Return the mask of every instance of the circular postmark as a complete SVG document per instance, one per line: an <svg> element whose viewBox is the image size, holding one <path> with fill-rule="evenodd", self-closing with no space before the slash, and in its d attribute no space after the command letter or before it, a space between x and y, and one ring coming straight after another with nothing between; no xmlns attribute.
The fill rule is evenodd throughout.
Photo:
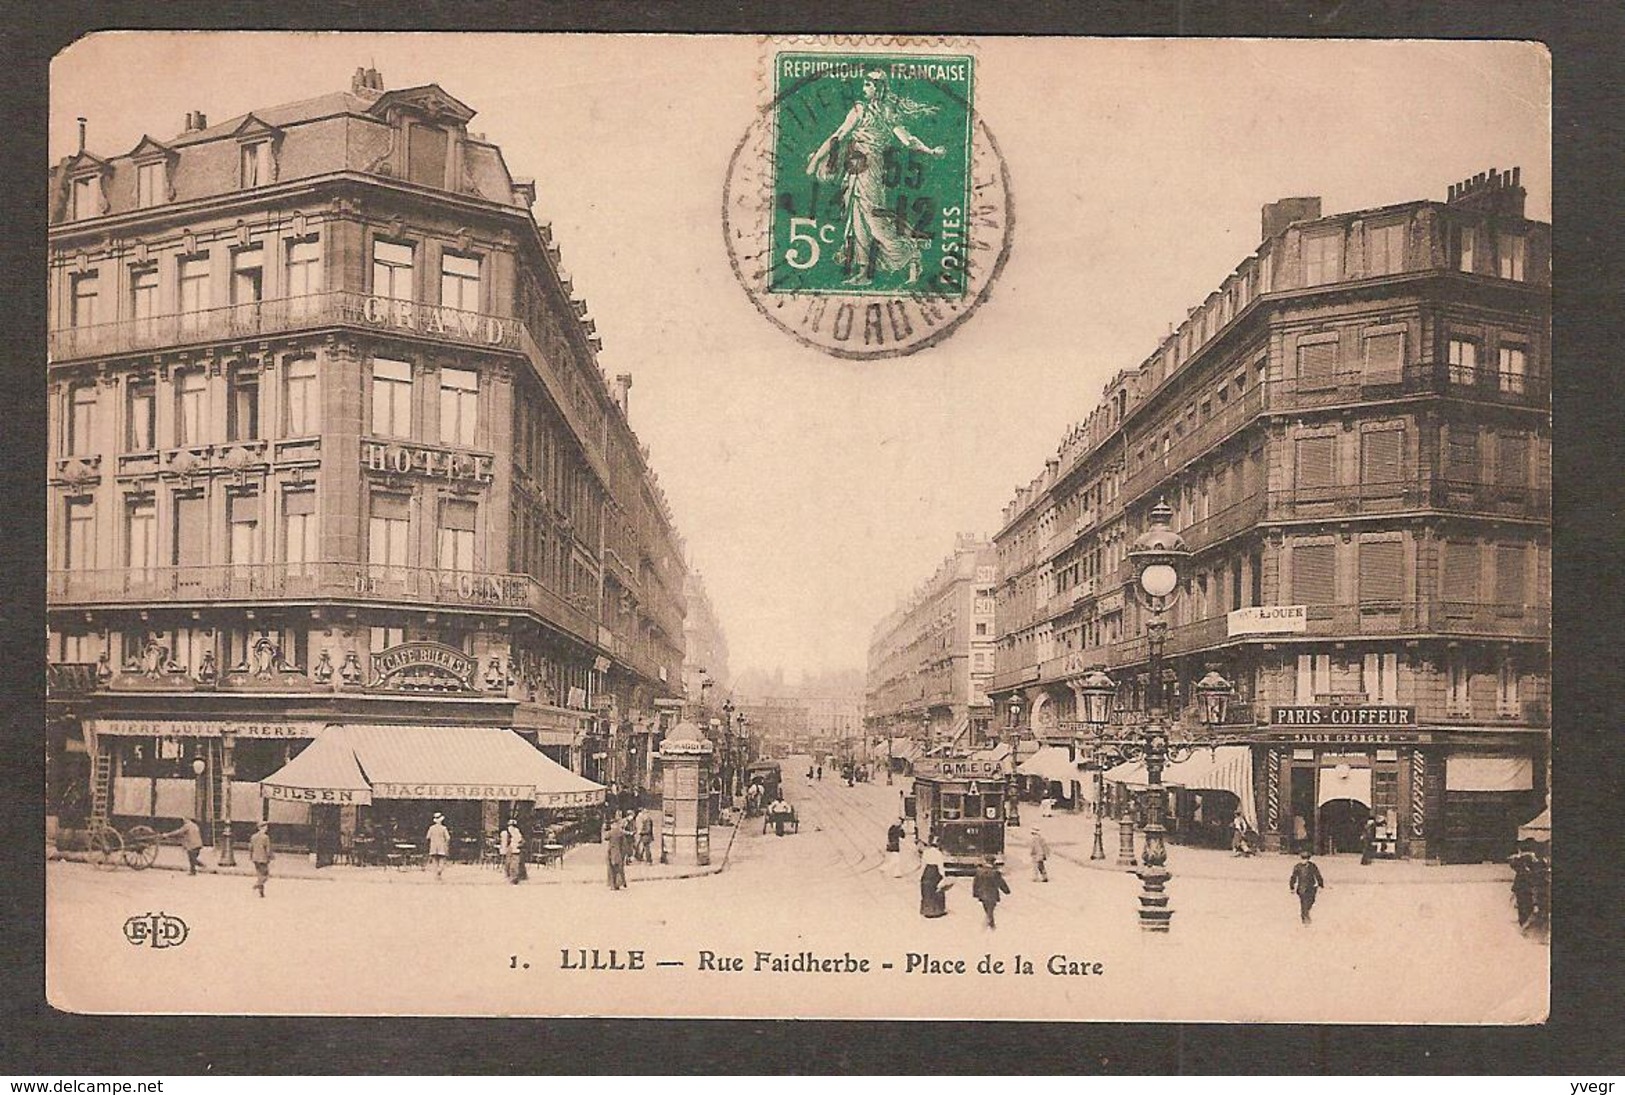
<svg viewBox="0 0 1625 1095"><path fill-rule="evenodd" d="M833 356L859 360L909 355L945 340L986 300L1009 254L1015 222L1007 168L991 132L973 108L974 57L949 54L781 52L772 57L771 99L734 149L724 184L723 227L730 264L756 309L799 342Z"/></svg>

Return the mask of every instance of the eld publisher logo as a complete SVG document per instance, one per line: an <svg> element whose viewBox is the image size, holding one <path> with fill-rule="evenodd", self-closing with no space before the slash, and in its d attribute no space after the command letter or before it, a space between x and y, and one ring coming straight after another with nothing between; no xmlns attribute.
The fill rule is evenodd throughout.
<svg viewBox="0 0 1625 1095"><path fill-rule="evenodd" d="M134 946L148 945L157 949L179 946L184 943L189 933L188 927L182 919L176 916L160 912L132 916L125 921L123 932L128 942Z"/></svg>

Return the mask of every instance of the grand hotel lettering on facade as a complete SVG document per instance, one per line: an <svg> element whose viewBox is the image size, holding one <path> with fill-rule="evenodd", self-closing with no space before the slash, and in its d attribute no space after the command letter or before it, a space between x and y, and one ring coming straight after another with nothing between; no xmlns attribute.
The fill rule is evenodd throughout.
<svg viewBox="0 0 1625 1095"><path fill-rule="evenodd" d="M1352 848L1366 813L1378 818L1382 851L1403 856L1468 860L1507 855L1518 828L1544 806L1550 731L1550 359L1549 226L1524 218L1525 195L1517 170L1487 172L1448 187L1447 201L1419 201L1323 217L1318 198L1286 199L1263 208L1261 244L1140 365L1112 379L1099 406L1072 429L1039 475L1016 491L995 538L999 560L997 669L989 691L1006 719L1015 700L1022 727L1083 753L1074 686L1091 667L1104 666L1121 684L1120 706L1141 707L1148 659L1144 612L1123 590L1132 577L1126 554L1155 502L1165 497L1193 554L1186 593L1170 611L1166 671L1181 718L1194 721L1191 686L1212 665L1239 687L1225 739L1245 747L1245 787L1185 786L1174 793L1176 839L1224 841L1222 826L1239 805L1255 819L1268 847Z"/></svg>
<svg viewBox="0 0 1625 1095"><path fill-rule="evenodd" d="M657 698L678 692L682 663L684 548L663 493L628 419L630 375L608 381L597 366L598 337L546 227L531 216L535 184L511 177L500 150L467 128L474 111L435 85L389 91L370 69L345 90L214 124L191 113L181 134L104 158L85 147L53 167L50 241L48 661L52 664L49 794L53 816L177 817L193 808L193 761L205 762L206 820L246 820L254 786L329 724L355 722L514 729L559 762L599 782L645 787L653 777ZM302 803L269 801L269 818L296 838L310 814ZM287 735L244 732L249 725L288 726Z"/></svg>

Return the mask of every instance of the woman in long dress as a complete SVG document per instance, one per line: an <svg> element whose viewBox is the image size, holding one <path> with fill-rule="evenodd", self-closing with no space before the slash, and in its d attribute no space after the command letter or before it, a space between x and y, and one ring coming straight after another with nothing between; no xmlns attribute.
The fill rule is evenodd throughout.
<svg viewBox="0 0 1625 1095"><path fill-rule="evenodd" d="M923 917L934 918L946 915L946 893L943 887L944 878L942 853L935 845L929 845L922 852L922 870L920 880L920 912Z"/></svg>
<svg viewBox="0 0 1625 1095"><path fill-rule="evenodd" d="M884 176L886 154L894 144L934 157L943 157L946 148L927 146L901 123L909 115L934 113L936 108L898 97L883 71L873 70L864 77L861 98L855 102L842 124L808 158L806 173L826 180L841 172L845 213L843 254L850 285L869 285L877 268L883 272L907 271L907 284L914 284L920 278L925 240L917 237L892 209L887 197ZM832 156L832 149L850 136L850 142L843 157Z"/></svg>

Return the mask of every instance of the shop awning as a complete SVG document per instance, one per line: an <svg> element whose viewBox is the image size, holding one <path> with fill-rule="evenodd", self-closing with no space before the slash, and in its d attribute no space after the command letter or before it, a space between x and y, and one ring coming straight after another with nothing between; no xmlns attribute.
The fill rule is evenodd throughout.
<svg viewBox="0 0 1625 1095"><path fill-rule="evenodd" d="M1529 757L1454 754L1446 757L1445 787L1447 791L1502 792L1533 790L1533 760Z"/></svg>
<svg viewBox="0 0 1625 1095"><path fill-rule="evenodd" d="M1004 764L1011 754L1011 747L1005 743L1000 744L971 753L971 759L999 764Z"/></svg>
<svg viewBox="0 0 1625 1095"><path fill-rule="evenodd" d="M1066 749L1055 746L1043 746L1034 754L1020 764L1016 770L1019 775L1038 777L1050 782L1066 783L1083 780L1084 776L1069 757Z"/></svg>
<svg viewBox="0 0 1625 1095"><path fill-rule="evenodd" d="M910 738L892 738L890 744L890 756L909 760L916 759L921 755L921 748L918 742Z"/></svg>
<svg viewBox="0 0 1625 1095"><path fill-rule="evenodd" d="M337 725L326 730L285 767L261 782L263 796L315 802L368 802L378 799L408 799L529 800L542 807L568 807L601 804L605 788L560 766L509 729L472 727Z"/></svg>
<svg viewBox="0 0 1625 1095"><path fill-rule="evenodd" d="M1188 760L1165 764L1162 774L1162 785L1194 790L1210 790L1227 791L1238 798L1242 815L1251 826L1258 827L1254 801L1252 752L1250 747L1243 745L1221 745L1214 749L1199 749ZM1139 788L1147 786L1145 762L1136 760L1122 763L1107 771L1104 778L1108 781Z"/></svg>
<svg viewBox="0 0 1625 1095"><path fill-rule="evenodd" d="M1538 816L1519 828L1518 835L1519 840L1532 840L1542 843L1551 843L1551 810L1548 806Z"/></svg>

